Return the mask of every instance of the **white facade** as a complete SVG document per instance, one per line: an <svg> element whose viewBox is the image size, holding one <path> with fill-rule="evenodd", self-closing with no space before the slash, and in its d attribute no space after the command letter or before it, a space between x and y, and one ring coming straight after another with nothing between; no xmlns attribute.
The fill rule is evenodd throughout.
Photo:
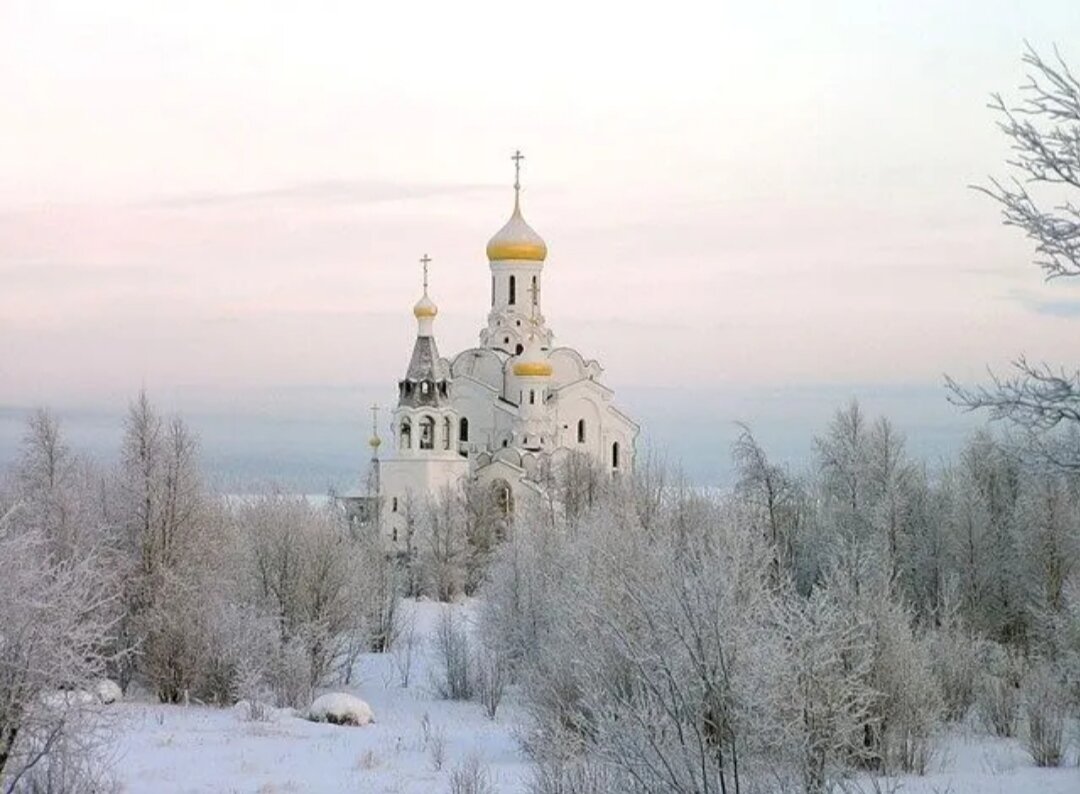
<svg viewBox="0 0 1080 794"><path fill-rule="evenodd" d="M509 221L490 241L487 248L491 278L491 307L477 347L464 350L447 360L439 356L433 329L437 308L425 293L414 309L419 328L407 375L399 384L398 404L393 413L390 448L383 461L373 457L372 465L378 467L376 508L381 532L392 541L403 543L412 504L473 477L482 484L494 484L505 490L508 506L541 489L534 476L545 464L558 465L559 459L574 451L584 453L614 476L632 470L638 426L615 406L613 391L601 383L602 367L573 348L553 346L554 337L541 312L542 279L547 250L543 241L525 222L520 212L519 186L515 184L515 208Z"/></svg>

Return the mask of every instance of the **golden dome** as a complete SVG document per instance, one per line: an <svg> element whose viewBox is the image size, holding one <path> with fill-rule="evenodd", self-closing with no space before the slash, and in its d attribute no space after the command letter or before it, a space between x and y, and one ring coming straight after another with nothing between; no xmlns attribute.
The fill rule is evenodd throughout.
<svg viewBox="0 0 1080 794"><path fill-rule="evenodd" d="M547 247L545 242L527 223L522 216L517 193L515 193L515 203L513 212L509 220L488 242L486 251L489 261L493 262L513 260L519 260L543 262L547 255Z"/></svg>
<svg viewBox="0 0 1080 794"><path fill-rule="evenodd" d="M541 360L533 361L520 361L513 366L513 371L516 376L527 377L548 377L552 375L553 371L553 367L549 362Z"/></svg>
<svg viewBox="0 0 1080 794"><path fill-rule="evenodd" d="M377 449L381 444L381 439L377 435L373 435L369 440L369 444L373 449Z"/></svg>
<svg viewBox="0 0 1080 794"><path fill-rule="evenodd" d="M524 351L512 368L514 375L521 377L550 377L553 372L552 364L540 349L534 336L531 336Z"/></svg>
<svg viewBox="0 0 1080 794"><path fill-rule="evenodd" d="M424 295L415 305L413 311L414 315L417 319L426 318L433 318L437 315L438 311L436 304L430 299L425 291Z"/></svg>

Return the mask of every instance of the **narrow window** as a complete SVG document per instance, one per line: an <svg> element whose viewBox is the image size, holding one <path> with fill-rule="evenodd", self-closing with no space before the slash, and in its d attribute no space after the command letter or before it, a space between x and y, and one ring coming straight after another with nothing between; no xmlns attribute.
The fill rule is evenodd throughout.
<svg viewBox="0 0 1080 794"><path fill-rule="evenodd" d="M444 450L451 450L452 434L452 420L447 416L444 420Z"/></svg>
<svg viewBox="0 0 1080 794"><path fill-rule="evenodd" d="M411 449L411 424L408 419L404 419L401 424L400 429L400 449Z"/></svg>
<svg viewBox="0 0 1080 794"><path fill-rule="evenodd" d="M396 543L398 540L398 530L395 526L392 531L392 541Z"/></svg>
<svg viewBox="0 0 1080 794"><path fill-rule="evenodd" d="M577 439L578 443L585 443L586 439L586 425L584 419L580 419L577 425Z"/></svg>
<svg viewBox="0 0 1080 794"><path fill-rule="evenodd" d="M534 390L530 390L530 401L529 399L530 404L535 404L535 392Z"/></svg>
<svg viewBox="0 0 1080 794"><path fill-rule="evenodd" d="M425 416L420 423L420 435L419 448L422 450L432 450L434 446L435 422L433 418L429 416Z"/></svg>
<svg viewBox="0 0 1080 794"><path fill-rule="evenodd" d="M612 469L619 469L619 455L620 451L618 442L613 442L612 447Z"/></svg>
<svg viewBox="0 0 1080 794"><path fill-rule="evenodd" d="M459 440L466 443L469 439L469 423L467 417L461 417L459 424Z"/></svg>
<svg viewBox="0 0 1080 794"><path fill-rule="evenodd" d="M493 307L495 304L496 284L494 274L491 280L491 303Z"/></svg>
<svg viewBox="0 0 1080 794"><path fill-rule="evenodd" d="M398 497L393 497L392 500L392 512L396 513L397 511L398 513Z"/></svg>
<svg viewBox="0 0 1080 794"><path fill-rule="evenodd" d="M515 352L518 356L519 355L523 352L523 346L520 342L516 345Z"/></svg>
<svg viewBox="0 0 1080 794"><path fill-rule="evenodd" d="M429 383L425 381L421 383L421 393L425 395L429 393Z"/></svg>
<svg viewBox="0 0 1080 794"><path fill-rule="evenodd" d="M516 305L516 277L512 275L509 278L509 292L508 305Z"/></svg>

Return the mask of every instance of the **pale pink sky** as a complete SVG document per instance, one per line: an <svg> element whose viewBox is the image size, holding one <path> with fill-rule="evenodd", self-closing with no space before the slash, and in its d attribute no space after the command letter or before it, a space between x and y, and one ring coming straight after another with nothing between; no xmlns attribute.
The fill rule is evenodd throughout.
<svg viewBox="0 0 1080 794"><path fill-rule="evenodd" d="M965 187L1001 170L1006 151L985 99L1020 84L1023 39L1045 49L1057 41L1080 67L1080 5L1073 0L1036 2L574 3L55 2L7 0L0 13L0 404L112 404L145 384L184 408L206 408L293 387L339 390L361 383L355 404L386 398L407 361L422 252L433 256L432 294L442 308L436 329L444 353L473 344L487 310L488 274L483 245L510 212L511 150L525 150L525 215L548 242L544 307L559 340L602 358L613 386L864 383L939 384L943 371L970 379L1022 352L1054 361L1075 360L1079 291L1067 285L1043 285L1026 241L1000 225L992 203Z"/></svg>

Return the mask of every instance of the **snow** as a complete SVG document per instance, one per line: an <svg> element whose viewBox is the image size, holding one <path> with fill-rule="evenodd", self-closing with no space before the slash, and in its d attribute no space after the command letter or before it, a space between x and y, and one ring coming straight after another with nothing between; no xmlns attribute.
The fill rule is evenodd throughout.
<svg viewBox="0 0 1080 794"><path fill-rule="evenodd" d="M311 708L327 703L335 708L359 698L378 718L360 730L307 720L307 710L270 709L266 720L249 721L245 703L229 709L199 706L164 705L129 696L108 709L117 733L112 753L117 779L124 792L251 792L261 794L276 792L384 792L396 794L429 794L448 790L451 771L474 754L486 766L499 794L523 794L530 770L516 735L525 717L510 691L495 720L488 719L479 703L440 701L431 691L431 649L425 639L419 646L409 688L402 688L390 654L369 654L360 659L356 686L332 688L329 700L317 697ZM859 780L857 791L901 791L907 794L1078 794L1080 779L1074 751L1068 768L1036 769L1018 740L991 737L969 729L955 729L942 741L942 750L929 774L888 781ZM419 638L433 636L443 604L408 602ZM445 737L445 762L436 770L431 748ZM471 603L449 607L471 615Z"/></svg>
<svg viewBox="0 0 1080 794"><path fill-rule="evenodd" d="M453 768L475 754L488 769L501 794L523 791L529 768L515 735L523 715L511 705L501 707L497 719L492 722L478 703L439 701L430 687L430 650L425 640L419 643L409 688L402 688L390 654L369 654L361 658L355 687L334 686L329 692L354 696L369 704L378 721L357 730L308 720L306 710L274 709L268 721L249 721L244 706L225 709L203 706L161 705L145 697L118 702L109 712L117 725L113 755L117 780L127 794L147 792L326 792L392 792L396 794L430 794L447 790ZM418 637L432 637L443 605L433 602L411 603ZM430 737L425 745L425 737L445 736L445 761L440 770L433 767ZM472 612L469 603L450 608ZM430 726L425 734L424 717Z"/></svg>
<svg viewBox="0 0 1080 794"><path fill-rule="evenodd" d="M99 701L103 704L113 704L123 699L123 693L121 687L115 682L109 679L101 679L94 685L94 692Z"/></svg>
<svg viewBox="0 0 1080 794"><path fill-rule="evenodd" d="M327 722L339 725L366 726L374 721L374 715L369 705L362 700L352 695L344 693L328 693L317 698L312 704L308 712L309 719L318 722Z"/></svg>

